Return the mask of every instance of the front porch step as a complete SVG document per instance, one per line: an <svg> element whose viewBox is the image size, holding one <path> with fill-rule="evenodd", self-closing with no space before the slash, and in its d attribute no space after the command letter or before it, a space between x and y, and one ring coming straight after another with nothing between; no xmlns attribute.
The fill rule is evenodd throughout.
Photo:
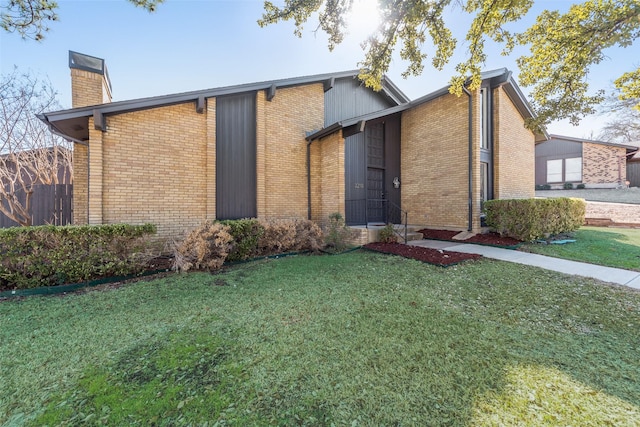
<svg viewBox="0 0 640 427"><path fill-rule="evenodd" d="M413 231L407 233L407 242L409 241L422 240L424 239L424 235L423 234L418 232Z"/></svg>

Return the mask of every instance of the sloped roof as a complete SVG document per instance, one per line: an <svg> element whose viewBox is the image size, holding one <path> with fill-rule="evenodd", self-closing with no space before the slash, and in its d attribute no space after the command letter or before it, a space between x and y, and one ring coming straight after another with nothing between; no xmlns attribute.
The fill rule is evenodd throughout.
<svg viewBox="0 0 640 427"><path fill-rule="evenodd" d="M603 141L594 140L583 138L578 138L553 134L552 133L548 142L553 143L554 140L559 140L583 143L585 142L595 144L624 148L626 149L628 153L635 152L640 148L638 146L623 144L616 143Z"/></svg>
<svg viewBox="0 0 640 427"><path fill-rule="evenodd" d="M351 70L340 72L314 75L244 84L173 94L122 101L50 112L41 114L39 118L49 125L51 131L73 141L80 142L88 141L88 118L95 115L111 115L189 102L203 103L206 98L261 90L274 91L279 88L284 88L316 83L325 83L325 91L330 89L332 80L344 78L357 78L360 70ZM409 99L392 81L385 77L381 93L396 104L407 103Z"/></svg>
<svg viewBox="0 0 640 427"><path fill-rule="evenodd" d="M448 85L435 91L409 102L383 110L354 118L337 122L318 131L314 132L307 136L308 141L319 139L332 133L339 129L354 126L359 123L363 124L367 121L389 116L412 108L450 93ZM512 76L512 72L505 68L498 69L484 72L481 75L483 81L488 81L491 88L502 86L509 97L523 118L531 118L535 117L533 110L515 81ZM536 141L543 141L547 140L549 136L546 131L536 135Z"/></svg>

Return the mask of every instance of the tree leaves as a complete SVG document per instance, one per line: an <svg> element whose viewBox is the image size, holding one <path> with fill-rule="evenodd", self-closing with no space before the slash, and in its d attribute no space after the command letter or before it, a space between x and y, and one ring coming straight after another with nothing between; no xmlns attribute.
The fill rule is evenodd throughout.
<svg viewBox="0 0 640 427"><path fill-rule="evenodd" d="M53 21L57 21L59 18L56 12L58 8L58 3L54 0L6 0L6 4L0 6L0 28L10 33L16 32L26 39L33 39L37 41L43 40L45 33L49 31L48 22ZM149 12L154 12L158 4L163 3L165 0L127 0L136 6L145 9Z"/></svg>
<svg viewBox="0 0 640 427"><path fill-rule="evenodd" d="M584 115L595 112L594 107L604 99L602 90L593 94L588 83L590 66L602 62L607 48L631 46L640 35L640 3L636 0L589 0L571 6L566 13L544 10L530 28L521 33L513 33L505 29L507 25L518 21L528 13L535 0L468 0L462 3L445 0L377 0L382 22L373 35L363 42L364 58L359 64L361 68L360 79L369 87L379 91L384 74L389 68L394 50L399 49L400 57L409 63L402 77L421 74L428 56L423 47L428 42L435 48L430 63L437 70L442 70L451 58L458 44L445 20L445 12L461 3L464 11L474 16L466 37L467 47L466 60L456 66L457 75L452 77L450 92L461 96L465 84L472 89L480 85L480 72L486 60L485 43L487 39L504 44L503 55L509 55L516 45L528 46L531 53L518 59L521 85L533 87L532 104L538 118L527 123L530 128L538 129L556 120L568 119L576 125ZM258 22L262 27L284 20L295 20L295 34L300 37L305 23L317 12L320 18L319 28L329 34L329 50L341 42L347 26L345 16L351 9L353 0L286 0L282 9L266 0L264 14ZM621 91L621 99L640 99L640 69L623 74L615 83Z"/></svg>

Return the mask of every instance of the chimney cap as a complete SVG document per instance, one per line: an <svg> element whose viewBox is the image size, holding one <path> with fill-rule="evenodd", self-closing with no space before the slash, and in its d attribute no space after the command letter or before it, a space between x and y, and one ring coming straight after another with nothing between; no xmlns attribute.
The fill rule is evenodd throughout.
<svg viewBox="0 0 640 427"><path fill-rule="evenodd" d="M72 51L69 51L69 68L87 71L99 74L104 76L110 91L111 91L111 84L106 65L105 60L103 59L80 53Z"/></svg>

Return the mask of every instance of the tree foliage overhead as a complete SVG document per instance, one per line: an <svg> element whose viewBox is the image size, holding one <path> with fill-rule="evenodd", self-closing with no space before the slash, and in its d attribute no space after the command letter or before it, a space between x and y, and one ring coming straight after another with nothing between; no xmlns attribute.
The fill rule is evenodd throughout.
<svg viewBox="0 0 640 427"><path fill-rule="evenodd" d="M28 38L38 40L42 40L46 32L50 30L48 24L59 19L57 14L58 4L55 0L3 0L0 4L0 27L9 33L16 32L24 38ZM164 2L164 0L127 0L136 6L145 9L150 12L154 12L158 4Z"/></svg>
<svg viewBox="0 0 640 427"><path fill-rule="evenodd" d="M377 0L382 22L375 32L362 45L365 52L361 67L360 77L369 88L380 89L382 77L389 67L394 51L399 48L399 56L409 64L402 76L422 74L427 56L424 45L434 45L430 64L439 71L449 62L458 44L445 20L446 12L460 6L474 18L466 34L466 60L456 65L457 75L452 78L450 92L460 95L466 83L472 89L479 87L481 69L486 61L485 42L491 40L504 45L503 55L508 55L517 44L529 47L531 53L518 59L521 85L533 87L532 103L539 119L528 124L533 128L544 126L552 121L568 118L574 125L583 116L594 112L594 106L603 100L603 93L590 94L588 80L591 65L600 63L605 57L607 48L631 46L640 36L640 0L587 0L573 4L566 13L544 10L531 27L515 33L507 29L528 13L535 0ZM257 23L262 26L293 19L295 25L295 34L301 37L304 24L317 12L319 19L319 28L328 34L330 51L342 41L348 26L347 17L352 8L354 0L284 0L282 7L265 0L263 17ZM623 74L615 82L624 99L640 99L640 68Z"/></svg>

